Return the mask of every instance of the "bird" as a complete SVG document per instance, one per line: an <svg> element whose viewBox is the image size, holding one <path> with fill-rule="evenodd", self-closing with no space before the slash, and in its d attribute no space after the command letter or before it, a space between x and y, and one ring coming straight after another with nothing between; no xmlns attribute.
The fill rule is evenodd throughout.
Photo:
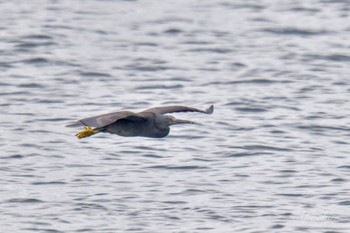
<svg viewBox="0 0 350 233"><path fill-rule="evenodd" d="M214 106L212 105L204 111L196 108L183 106L168 106L151 108L137 113L129 111L119 111L81 119L71 124L67 125L68 127L77 126L85 126L84 130L78 132L75 136L79 139L85 138L101 132L105 133L116 134L125 137L133 137L137 136L153 138L162 138L167 136L170 131L170 126L180 124L196 124L195 122L186 120L177 119L170 115L165 115L169 113L188 112L197 112L207 114L212 114L214 110Z"/></svg>

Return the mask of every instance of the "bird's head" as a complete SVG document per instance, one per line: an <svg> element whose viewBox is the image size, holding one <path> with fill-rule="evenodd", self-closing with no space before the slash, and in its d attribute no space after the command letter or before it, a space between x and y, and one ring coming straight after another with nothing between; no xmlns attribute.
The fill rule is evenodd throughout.
<svg viewBox="0 0 350 233"><path fill-rule="evenodd" d="M170 115L166 115L167 122L170 127L170 125L181 124L194 124L196 123L191 121L185 120L177 119L174 117Z"/></svg>
<svg viewBox="0 0 350 233"><path fill-rule="evenodd" d="M164 129L169 128L169 126L177 124L195 124L195 122L185 120L177 119L174 117L170 115L157 115L155 119L155 124L156 124L158 128Z"/></svg>

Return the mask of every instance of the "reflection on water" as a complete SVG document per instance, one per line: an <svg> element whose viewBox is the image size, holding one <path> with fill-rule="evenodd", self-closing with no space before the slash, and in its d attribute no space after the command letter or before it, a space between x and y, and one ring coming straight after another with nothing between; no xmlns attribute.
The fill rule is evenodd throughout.
<svg viewBox="0 0 350 233"><path fill-rule="evenodd" d="M350 128L348 45L349 30L348 15L349 4L345 1L252 1L175 1L170 4L158 1L36 1L9 1L0 3L1 22L0 53L0 120L1 172L0 207L2 230L8 232L216 232L349 232L349 179L350 166L348 157ZM177 104L203 108L215 103L216 112L210 116L193 113L178 113L176 117L201 122L200 126L190 125L174 126L170 135L163 139L127 138L104 134L81 140L74 138L75 130L63 126L73 120L119 110L137 111L151 107Z"/></svg>

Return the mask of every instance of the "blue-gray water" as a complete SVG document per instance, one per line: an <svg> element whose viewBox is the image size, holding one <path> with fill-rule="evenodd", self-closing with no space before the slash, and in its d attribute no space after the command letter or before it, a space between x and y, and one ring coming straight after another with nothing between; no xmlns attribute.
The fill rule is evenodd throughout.
<svg viewBox="0 0 350 233"><path fill-rule="evenodd" d="M289 1L262 0L258 1L202 1L198 0L158 1L100 1L96 0L76 1L16 1L0 1L0 224L1 232L201 232L304 232L343 233L350 232L350 160L349 156L350 146L350 2L337 0ZM194 113L175 114L177 117L200 122L200 126L190 125L174 126L168 137L160 139L138 138L125 138L114 135L101 134L78 141L74 136L78 129L63 127L69 122L81 118L124 109L137 111L160 105L187 105L203 109L214 103L216 108L213 116Z"/></svg>

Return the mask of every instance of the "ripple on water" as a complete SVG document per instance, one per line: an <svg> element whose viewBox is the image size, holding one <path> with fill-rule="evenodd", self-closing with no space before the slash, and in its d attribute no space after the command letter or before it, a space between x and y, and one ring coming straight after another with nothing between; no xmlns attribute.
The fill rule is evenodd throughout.
<svg viewBox="0 0 350 233"><path fill-rule="evenodd" d="M39 199L31 198L12 198L14 199L10 199L4 202L9 203L16 203L31 204L43 203L45 202Z"/></svg>
<svg viewBox="0 0 350 233"><path fill-rule="evenodd" d="M332 33L332 31L324 30L307 29L299 28L287 27L283 27L285 28L266 28L261 31L265 32L282 36L313 36L324 35Z"/></svg>
<svg viewBox="0 0 350 233"><path fill-rule="evenodd" d="M188 166L174 166L160 165L157 165L153 166L149 166L145 168L153 169L157 169L174 170L182 170L186 171L191 170L208 169L210 168L203 166L186 165Z"/></svg>

